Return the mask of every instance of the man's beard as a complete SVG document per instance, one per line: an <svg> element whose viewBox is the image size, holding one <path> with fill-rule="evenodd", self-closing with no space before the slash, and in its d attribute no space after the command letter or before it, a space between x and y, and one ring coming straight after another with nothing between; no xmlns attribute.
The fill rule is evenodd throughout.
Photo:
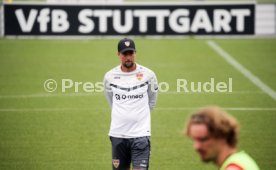
<svg viewBox="0 0 276 170"><path fill-rule="evenodd" d="M123 64L123 66L129 69L129 68L133 67L134 63L132 62L127 62Z"/></svg>

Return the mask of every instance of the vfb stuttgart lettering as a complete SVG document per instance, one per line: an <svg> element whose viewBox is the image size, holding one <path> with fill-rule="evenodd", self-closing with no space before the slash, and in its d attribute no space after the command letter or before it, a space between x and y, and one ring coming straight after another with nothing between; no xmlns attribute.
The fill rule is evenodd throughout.
<svg viewBox="0 0 276 170"><path fill-rule="evenodd" d="M68 32L76 34L104 34L108 33L113 34L143 34L147 33L156 34L167 34L168 31L171 34L197 33L201 31L208 33L229 33L233 32L241 33L246 30L246 24L250 18L254 15L250 9L240 7L229 9L203 9L199 7L196 9L190 8L186 6L176 8L160 9L127 9L123 10L124 6L112 9L90 9L78 9L77 13L73 13L67 9L56 9L50 6L40 9L32 8L28 11L22 7L14 10L14 14L21 31L24 33L31 33L35 28L41 33L45 33L49 31L53 33L64 33Z"/></svg>
<svg viewBox="0 0 276 170"><path fill-rule="evenodd" d="M123 95L117 94L115 94L115 96L116 100L120 100L131 99L138 99L143 98L143 94L137 95L129 95L121 94Z"/></svg>

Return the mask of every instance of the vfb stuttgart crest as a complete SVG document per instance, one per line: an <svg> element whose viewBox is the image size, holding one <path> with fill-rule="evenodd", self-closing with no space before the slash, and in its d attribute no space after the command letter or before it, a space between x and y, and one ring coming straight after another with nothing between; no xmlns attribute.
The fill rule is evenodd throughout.
<svg viewBox="0 0 276 170"><path fill-rule="evenodd" d="M125 41L127 42L124 42L125 46L129 47L130 46L130 42L129 41Z"/></svg>
<svg viewBox="0 0 276 170"><path fill-rule="evenodd" d="M136 76L137 80L142 80L143 76L143 74L141 73L137 73Z"/></svg>
<svg viewBox="0 0 276 170"><path fill-rule="evenodd" d="M120 161L119 159L113 159L113 165L116 169L117 168L119 167Z"/></svg>

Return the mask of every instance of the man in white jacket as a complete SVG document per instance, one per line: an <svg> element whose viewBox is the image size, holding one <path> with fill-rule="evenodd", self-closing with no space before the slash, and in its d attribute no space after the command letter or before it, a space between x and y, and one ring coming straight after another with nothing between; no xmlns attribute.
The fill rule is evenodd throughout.
<svg viewBox="0 0 276 170"><path fill-rule="evenodd" d="M151 117L150 113L156 103L158 87L158 83L154 72L143 66L135 63L136 53L135 43L132 39L124 38L118 42L118 55L121 61L120 65L112 69L105 74L104 81L105 96L106 96L108 102L112 109L111 118L111 122L109 134L112 146L112 156L113 170L129 170L132 162L133 170L148 170L149 165L150 151L151 121Z"/></svg>

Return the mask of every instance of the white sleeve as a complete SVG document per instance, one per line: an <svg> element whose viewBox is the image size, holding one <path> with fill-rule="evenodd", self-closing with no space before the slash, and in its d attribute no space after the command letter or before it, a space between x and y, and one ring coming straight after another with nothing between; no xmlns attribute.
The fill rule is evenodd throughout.
<svg viewBox="0 0 276 170"><path fill-rule="evenodd" d="M112 107L113 99L113 94L112 90L110 86L110 84L106 78L105 76L104 81L104 93L107 100L110 106L111 107Z"/></svg>
<svg viewBox="0 0 276 170"><path fill-rule="evenodd" d="M156 77L154 73L153 72L153 76L149 81L148 91L149 103L150 110L152 111L156 104L158 92L158 82Z"/></svg>

